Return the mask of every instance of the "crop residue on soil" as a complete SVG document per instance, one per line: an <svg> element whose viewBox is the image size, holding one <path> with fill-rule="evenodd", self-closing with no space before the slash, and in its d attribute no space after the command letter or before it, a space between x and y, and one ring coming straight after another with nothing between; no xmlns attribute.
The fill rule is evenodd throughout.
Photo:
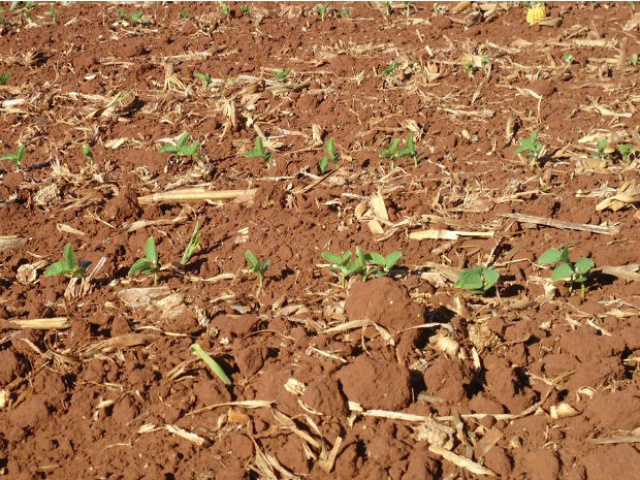
<svg viewBox="0 0 640 480"><path fill-rule="evenodd" d="M537 480L637 480L640 470L640 214L640 89L640 11L632 3L547 4L537 24L529 25L523 3L331 3L327 8L313 4L115 4L18 2L0 12L0 157L0 216L0 479L381 479L404 480L482 478ZM321 253L355 251L403 254L388 276L340 278ZM572 292L539 261L543 251L564 246L595 263L582 298L579 284ZM500 273L501 281L483 296L453 286L463 269L489 265ZM90 261L86 279L43 275L69 243L75 251L77 274ZM190 258L182 257L200 219L200 243ZM195 342L211 357L208 364L189 352ZM247 269L246 250L255 253L257 268ZM159 261L149 252L148 237L155 239ZM140 259L142 274L126 275ZM216 368L230 376L231 387L224 384ZM416 155L402 156L413 140ZM529 152L517 148L531 138Z"/></svg>

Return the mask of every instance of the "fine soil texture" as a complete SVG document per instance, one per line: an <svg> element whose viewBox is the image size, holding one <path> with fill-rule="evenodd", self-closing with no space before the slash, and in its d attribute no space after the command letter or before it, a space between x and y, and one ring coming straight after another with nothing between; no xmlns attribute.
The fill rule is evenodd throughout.
<svg viewBox="0 0 640 480"><path fill-rule="evenodd" d="M521 3L344 3L110 4L4 2L0 24L0 375L0 479L204 480L357 479L427 480L491 478L529 480L637 480L640 476L640 88L640 9L633 2L527 5Z"/></svg>

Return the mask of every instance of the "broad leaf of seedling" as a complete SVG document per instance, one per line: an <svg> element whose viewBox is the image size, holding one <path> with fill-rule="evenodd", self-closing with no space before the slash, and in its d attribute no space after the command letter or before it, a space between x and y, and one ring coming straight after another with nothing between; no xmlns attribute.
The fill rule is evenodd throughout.
<svg viewBox="0 0 640 480"><path fill-rule="evenodd" d="M397 149L401 142L401 139L395 139L393 140L392 140L387 149L383 150L380 155L381 158L385 158L392 159Z"/></svg>
<svg viewBox="0 0 640 480"><path fill-rule="evenodd" d="M542 254L539 259L539 263L545 265L549 265L559 263L567 258L564 253L566 249L561 250L557 249L549 249Z"/></svg>
<svg viewBox="0 0 640 480"><path fill-rule="evenodd" d="M385 261L385 268L388 272L389 271L402 259L402 255L399 251L394 251L388 255Z"/></svg>
<svg viewBox="0 0 640 480"><path fill-rule="evenodd" d="M382 254L375 252L371 253L369 253L368 256L370 260L370 262L376 265L384 267L386 264L386 260L385 258Z"/></svg>
<svg viewBox="0 0 640 480"><path fill-rule="evenodd" d="M575 273L573 268L570 263L562 263L556 267L552 272L551 277L553 281L571 279Z"/></svg>
<svg viewBox="0 0 640 480"><path fill-rule="evenodd" d="M66 261L58 261L48 266L45 271L44 274L45 277L60 276L70 273Z"/></svg>
<svg viewBox="0 0 640 480"><path fill-rule="evenodd" d="M158 263L158 258L157 247L155 241L153 237L149 237L145 245L145 256L155 267Z"/></svg>
<svg viewBox="0 0 640 480"><path fill-rule="evenodd" d="M283 83L291 72L291 68L286 68L288 69L282 69L284 70L274 72L274 75L277 80Z"/></svg>
<svg viewBox="0 0 640 480"><path fill-rule="evenodd" d="M330 252L326 252L322 253L322 257L333 265L340 266L345 266L349 261L351 257L351 251L346 251L343 256Z"/></svg>
<svg viewBox="0 0 640 480"><path fill-rule="evenodd" d="M590 272L590 271L596 264L590 259L585 257L581 257L574 265L575 273L580 275L584 275Z"/></svg>
<svg viewBox="0 0 640 480"><path fill-rule="evenodd" d="M251 271L258 273L260 270L260 263L256 256L249 250L248 249L245 253L245 257L247 261Z"/></svg>
<svg viewBox="0 0 640 480"><path fill-rule="evenodd" d="M152 273L154 268L152 263L146 258L143 258L136 260L129 270L127 275L132 275L138 273L143 273L148 274Z"/></svg>
<svg viewBox="0 0 640 480"><path fill-rule="evenodd" d="M484 283L483 286L483 290L485 292L496 284L500 280L500 275L497 271L492 268L487 268L483 270Z"/></svg>
<svg viewBox="0 0 640 480"><path fill-rule="evenodd" d="M6 85L9 78L10 78L10 73L8 72L3 73L5 74L0 75L0 85Z"/></svg>
<svg viewBox="0 0 640 480"><path fill-rule="evenodd" d="M227 375L219 364L208 354L202 348L199 344L195 343L190 346L190 352L197 357L202 360L219 379L222 380L225 385L232 385L232 381Z"/></svg>
<svg viewBox="0 0 640 480"><path fill-rule="evenodd" d="M474 291L482 289L483 284L482 271L482 267L475 267L463 271L456 282L455 287L467 290L471 290Z"/></svg>

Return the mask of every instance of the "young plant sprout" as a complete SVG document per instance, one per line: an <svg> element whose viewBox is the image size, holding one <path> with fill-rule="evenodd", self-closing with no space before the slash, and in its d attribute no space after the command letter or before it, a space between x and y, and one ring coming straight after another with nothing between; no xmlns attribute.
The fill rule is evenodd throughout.
<svg viewBox="0 0 640 480"><path fill-rule="evenodd" d="M169 153L173 156L182 156L199 157L199 142L194 142L189 145L186 144L190 137L190 133L183 133L178 139L174 145L166 145L160 148L159 151L161 153Z"/></svg>
<svg viewBox="0 0 640 480"><path fill-rule="evenodd" d="M250 250L246 250L245 255L250 271L254 273L258 276L259 289L262 290L264 282L264 276L268 269L272 261L266 260L263 264Z"/></svg>
<svg viewBox="0 0 640 480"><path fill-rule="evenodd" d="M392 168L394 167L394 160L406 157L413 158L415 167L417 164L418 153L415 149L413 135L409 134L406 141L406 146L402 149L398 149L402 139L395 139L391 141L387 149L383 150L380 155L380 157L390 159Z"/></svg>
<svg viewBox="0 0 640 480"><path fill-rule="evenodd" d="M264 148L262 139L259 135L256 139L256 141L254 149L248 151L244 154L246 158L259 158L263 160L268 167L271 160L272 160L273 154L272 152L266 152Z"/></svg>
<svg viewBox="0 0 640 480"><path fill-rule="evenodd" d="M217 377L226 385L232 385L232 381L226 374L220 365L208 354L204 350L199 344L195 343L190 346L190 352L195 356L204 362Z"/></svg>
<svg viewBox="0 0 640 480"><path fill-rule="evenodd" d="M8 80L10 77L10 72L6 72L1 75L0 76L0 85L6 85Z"/></svg>
<svg viewBox="0 0 640 480"><path fill-rule="evenodd" d="M84 156L88 161L91 166L93 166L94 158L91 148L89 144L83 144L82 147L82 152Z"/></svg>
<svg viewBox="0 0 640 480"><path fill-rule="evenodd" d="M397 67L397 62L395 61L393 61L388 67L384 69L382 73L387 76L391 76L395 75Z"/></svg>
<svg viewBox="0 0 640 480"><path fill-rule="evenodd" d="M353 12L353 8L349 7L343 7L341 14L342 17L345 18L349 18Z"/></svg>
<svg viewBox="0 0 640 480"><path fill-rule="evenodd" d="M291 68L287 68L282 70L274 72L274 76L276 80L282 83L284 83L286 79L291 72Z"/></svg>
<svg viewBox="0 0 640 480"><path fill-rule="evenodd" d="M322 257L331 264L329 269L339 274L340 276L340 284L343 289L346 285L346 280L350 277L360 274L365 276L367 272L366 269L367 257L361 249L357 246L356 251L356 258L354 262L351 262L352 256L351 251L348 251L341 255L329 252L322 253Z"/></svg>
<svg viewBox="0 0 640 480"><path fill-rule="evenodd" d="M120 9L122 10L119 10L118 15L119 20L125 20L126 16L126 11L124 9Z"/></svg>
<svg viewBox="0 0 640 480"><path fill-rule="evenodd" d="M390 16L392 13L392 6L390 1L386 0L381 2L385 11L386 16Z"/></svg>
<svg viewBox="0 0 640 480"><path fill-rule="evenodd" d="M335 143L333 138L330 138L325 146L325 150L327 155L323 156L319 162L319 169L321 174L325 174L327 170L330 163L338 163L339 158L339 154L335 150Z"/></svg>
<svg viewBox="0 0 640 480"><path fill-rule="evenodd" d="M484 295L500 280L500 274L492 267L488 267L481 265L464 270L460 275L454 286L461 289L469 290L473 293L480 295Z"/></svg>
<svg viewBox="0 0 640 480"><path fill-rule="evenodd" d="M191 237L186 247L184 252L180 263L183 265L187 264L195 253L200 247L201 236L199 231L200 227L200 219L198 219L195 226Z"/></svg>
<svg viewBox="0 0 640 480"><path fill-rule="evenodd" d="M520 146L515 149L516 154L520 154L525 153L529 155L531 159L530 164L531 170L534 170L539 160L543 154L543 145L538 139L539 134L538 130L534 130L530 135L529 139L519 139Z"/></svg>
<svg viewBox="0 0 640 480"><path fill-rule="evenodd" d="M210 75L203 73L198 72L194 74L196 78L200 79L202 83L202 85L204 89L208 89L212 81L212 77Z"/></svg>
<svg viewBox="0 0 640 480"><path fill-rule="evenodd" d="M386 256L378 253L371 253L367 254L368 262L373 265L372 274L377 277L388 276L393 267L402 259L402 253L395 251Z"/></svg>
<svg viewBox="0 0 640 480"><path fill-rule="evenodd" d="M609 157L609 153L606 153L607 142L607 138L602 138L602 139L598 141L596 145L597 149L597 152L592 152L592 157L598 159L602 161L607 161Z"/></svg>
<svg viewBox="0 0 640 480"><path fill-rule="evenodd" d="M128 271L129 276L137 273L141 273L154 276L154 285L157 285L160 268L159 270L159 258L155 241L153 237L149 237L145 245L145 257L137 260Z"/></svg>
<svg viewBox="0 0 640 480"><path fill-rule="evenodd" d="M622 144L618 145L618 150L623 160L628 167L631 163L631 156L634 151L634 145L630 144Z"/></svg>
<svg viewBox="0 0 640 480"><path fill-rule="evenodd" d="M321 18L321 21L324 22L326 14L330 8L330 4L326 3L327 4L320 4L316 5L316 9Z"/></svg>
<svg viewBox="0 0 640 480"><path fill-rule="evenodd" d="M221 4L220 5L222 14L226 16L228 21L231 17L231 13L229 5L225 2L221 2Z"/></svg>
<svg viewBox="0 0 640 480"><path fill-rule="evenodd" d="M82 262L78 263L75 256L73 248L70 244L65 246L63 253L63 260L54 263L48 266L44 273L44 277L60 276L64 276L68 275L77 278L84 278L88 268L92 262Z"/></svg>
<svg viewBox="0 0 640 480"><path fill-rule="evenodd" d="M139 24L146 24L150 21L149 20L145 18L143 18L144 13L142 12L131 12L129 16L132 21Z"/></svg>
<svg viewBox="0 0 640 480"><path fill-rule="evenodd" d="M571 262L570 257L569 249L565 246L562 250L556 249L550 249L546 251L540 256L539 261L540 265L556 265L551 275L552 281L569 280L569 291L573 292L575 283L579 283L581 287L581 297L585 298L585 284L591 271L595 267L595 263L590 259L586 257L579 258L575 263Z"/></svg>
<svg viewBox="0 0 640 480"><path fill-rule="evenodd" d="M188 10L189 9L185 8L180 12L179 17L182 19L188 19L189 17Z"/></svg>
<svg viewBox="0 0 640 480"><path fill-rule="evenodd" d="M241 8L242 16L244 16L248 15L249 11L249 5L242 5Z"/></svg>
<svg viewBox="0 0 640 480"><path fill-rule="evenodd" d="M629 64L635 67L639 66L640 65L639 56L638 54L634 54L630 57L629 62Z"/></svg>
<svg viewBox="0 0 640 480"><path fill-rule="evenodd" d="M572 65L573 63L573 56L570 54L565 54L564 56L563 54L563 59L566 63L568 65Z"/></svg>
<svg viewBox="0 0 640 480"><path fill-rule="evenodd" d="M17 170L20 170L22 165L26 150L26 146L24 144L20 144L16 152L17 153L8 154L0 157L0 161L7 161L11 162L15 165Z"/></svg>
<svg viewBox="0 0 640 480"><path fill-rule="evenodd" d="M47 16L49 16L54 23L56 22L56 15L54 5L55 7L54 2L51 2L51 6L50 10L45 12L44 14Z"/></svg>
<svg viewBox="0 0 640 480"><path fill-rule="evenodd" d="M465 71L466 71L470 78L473 78L474 69L474 65L472 60L469 60L469 61L463 64L463 67Z"/></svg>

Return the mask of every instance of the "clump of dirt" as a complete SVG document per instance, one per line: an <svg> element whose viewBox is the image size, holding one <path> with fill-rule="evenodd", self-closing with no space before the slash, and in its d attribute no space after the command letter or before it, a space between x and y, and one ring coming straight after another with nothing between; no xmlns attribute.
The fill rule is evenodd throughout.
<svg viewBox="0 0 640 480"><path fill-rule="evenodd" d="M345 305L345 312L350 320L367 319L395 331L424 323L424 307L418 304L412 300L405 286L387 277L383 277L360 283L355 283L350 289Z"/></svg>

